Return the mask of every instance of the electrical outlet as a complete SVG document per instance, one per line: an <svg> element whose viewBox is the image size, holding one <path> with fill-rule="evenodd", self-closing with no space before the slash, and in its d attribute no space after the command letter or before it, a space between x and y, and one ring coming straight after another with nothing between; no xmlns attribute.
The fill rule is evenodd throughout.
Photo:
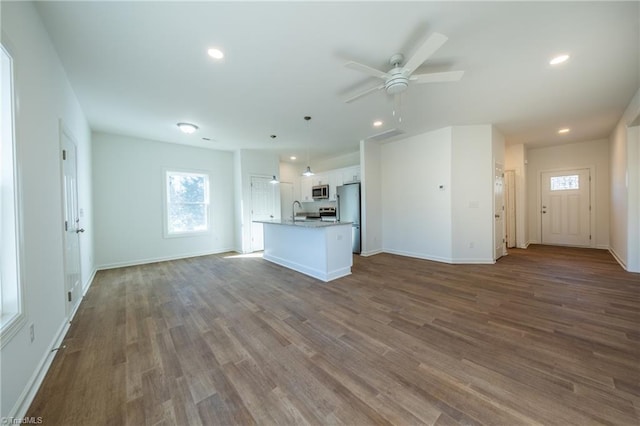
<svg viewBox="0 0 640 426"><path fill-rule="evenodd" d="M30 342L34 342L35 338L35 331L34 329L35 327L33 323L29 325L30 338Z"/></svg>

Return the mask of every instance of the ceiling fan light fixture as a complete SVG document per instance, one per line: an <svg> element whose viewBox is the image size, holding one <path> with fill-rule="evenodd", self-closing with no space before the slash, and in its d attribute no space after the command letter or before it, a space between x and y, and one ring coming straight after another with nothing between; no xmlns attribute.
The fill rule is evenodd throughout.
<svg viewBox="0 0 640 426"><path fill-rule="evenodd" d="M563 55L559 55L551 59L549 62L550 65L558 65L563 63L567 61L570 57L568 54L561 54Z"/></svg>
<svg viewBox="0 0 640 426"><path fill-rule="evenodd" d="M409 80L402 72L393 72L392 70L390 78L386 80L385 85L386 92L391 95L395 94L400 93L406 90L408 86Z"/></svg>
<svg viewBox="0 0 640 426"><path fill-rule="evenodd" d="M209 48L207 52L209 56L215 59L222 59L224 58L224 54L220 49L216 48Z"/></svg>
<svg viewBox="0 0 640 426"><path fill-rule="evenodd" d="M179 122L181 123L177 123L178 128L184 133L189 134L191 134L198 130L198 126L197 126L193 124L184 122Z"/></svg>

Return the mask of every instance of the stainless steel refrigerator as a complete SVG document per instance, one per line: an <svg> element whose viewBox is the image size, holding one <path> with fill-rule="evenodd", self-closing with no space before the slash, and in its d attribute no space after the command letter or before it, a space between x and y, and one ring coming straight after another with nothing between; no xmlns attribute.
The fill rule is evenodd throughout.
<svg viewBox="0 0 640 426"><path fill-rule="evenodd" d="M361 241L360 222L361 218L360 205L360 183L351 183L337 187L337 220L344 222L352 222L352 251L359 254L361 251Z"/></svg>

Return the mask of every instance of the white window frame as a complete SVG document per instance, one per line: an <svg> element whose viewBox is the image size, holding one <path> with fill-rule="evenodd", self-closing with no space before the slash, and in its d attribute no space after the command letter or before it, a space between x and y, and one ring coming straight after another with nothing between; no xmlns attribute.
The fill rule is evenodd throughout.
<svg viewBox="0 0 640 426"><path fill-rule="evenodd" d="M1 157L0 170L1 179L0 204L0 227L2 235L2 243L0 247L0 347L4 346L26 323L26 316L23 297L24 291L22 279L23 275L21 260L22 238L19 178L16 158L15 127L15 88L13 69L13 57L4 40L0 45L2 58L0 76L0 100L2 104L0 122L0 128L2 132L0 144Z"/></svg>
<svg viewBox="0 0 640 426"><path fill-rule="evenodd" d="M209 172L200 170L190 170L175 168L165 168L163 172L163 233L165 238L188 237L206 235L211 234L210 182L210 176ZM206 178L205 185L205 199L204 204L206 209L205 216L207 221L205 230L189 231L180 232L170 231L169 226L169 205L170 201L169 196L169 175L202 176Z"/></svg>

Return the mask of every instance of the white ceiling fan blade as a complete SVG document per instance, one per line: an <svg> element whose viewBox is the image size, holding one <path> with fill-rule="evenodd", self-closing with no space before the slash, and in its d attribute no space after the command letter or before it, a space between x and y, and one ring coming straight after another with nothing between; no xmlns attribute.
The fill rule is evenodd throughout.
<svg viewBox="0 0 640 426"><path fill-rule="evenodd" d="M449 82L459 81L462 77L464 75L464 71L452 71L448 72L441 72L424 74L412 75L409 80L419 83Z"/></svg>
<svg viewBox="0 0 640 426"><path fill-rule="evenodd" d="M345 67L350 68L354 70L359 71L374 77L380 78L386 80L389 76L387 73L373 68L366 65L362 64L352 61L351 61L347 63L346 62Z"/></svg>
<svg viewBox="0 0 640 426"><path fill-rule="evenodd" d="M384 84L380 84L380 85L370 88L351 97L345 100L345 103L349 103L354 101L375 91L384 88Z"/></svg>
<svg viewBox="0 0 640 426"><path fill-rule="evenodd" d="M408 72L410 74L421 65L434 53L449 39L447 37L439 33L433 33L417 50L411 58L406 63L404 67Z"/></svg>

